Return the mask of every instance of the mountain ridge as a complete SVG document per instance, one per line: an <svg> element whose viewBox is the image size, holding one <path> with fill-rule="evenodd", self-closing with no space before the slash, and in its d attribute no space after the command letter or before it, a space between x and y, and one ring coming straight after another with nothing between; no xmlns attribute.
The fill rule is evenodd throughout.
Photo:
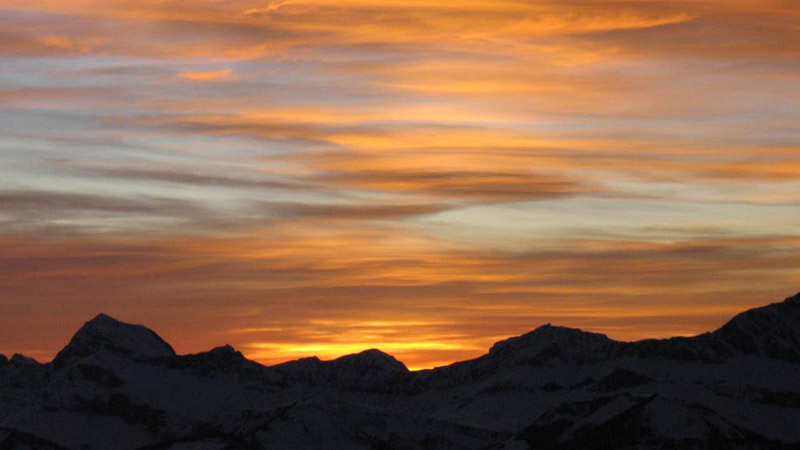
<svg viewBox="0 0 800 450"><path fill-rule="evenodd" d="M661 338L649 338L632 341L615 340L603 334L570 327L553 325L549 323L540 326L524 334L510 337L494 343L486 354L471 360L460 361L447 365L424 370L433 370L470 361L501 352L503 348L520 344L529 345L542 337L557 342L559 338L565 338L572 345L579 338L605 344L610 348L630 346L640 346L651 347L656 344L678 341L690 341L707 339L711 336L725 335L729 339L743 339L743 336L733 336L741 333L743 328L753 327L746 319L756 316L761 316L784 306L789 306L797 321L800 322L800 293L787 297L784 301L749 309L737 314L719 328L692 336L685 336ZM142 325L129 324L118 320L104 313L100 313L81 327L62 350L58 352L52 363L56 365L63 364L64 360L83 355L102 349L106 349L138 357L160 357L177 355L173 348L154 331ZM349 354L330 360L321 360L316 355L263 367L276 367L299 362L315 360L323 363L330 362L363 359L364 355L380 355L381 361L393 361L398 363L407 371L405 364L386 352L372 348L353 354ZM789 343L798 349L797 352L787 352L777 357L787 357L800 362L800 333L797 333L797 340ZM244 356L228 343L205 352L200 352L181 356L201 355L211 352L229 351ZM122 330L129 334L121 342L112 342L110 333ZM755 342L745 342L737 340L737 344L750 351L757 351L760 345ZM15 357L37 362L31 358L16 353ZM138 350L131 339L131 335L137 335L134 340L139 340ZM4 355L0 355L0 359L11 360Z"/></svg>
<svg viewBox="0 0 800 450"><path fill-rule="evenodd" d="M547 324L521 335L497 342L481 357L433 369L410 371L394 357L375 348L324 362L315 356L267 367L250 360L229 344L195 354L179 355L156 333L140 325L129 325L102 314L83 325L52 362L40 363L18 355L0 360L0 448L172 449L408 449L449 448L471 449L582 448L793 448L800 445L800 389L795 380L800 379L800 293L786 300L739 313L718 329L695 336L622 342L601 334Z"/></svg>

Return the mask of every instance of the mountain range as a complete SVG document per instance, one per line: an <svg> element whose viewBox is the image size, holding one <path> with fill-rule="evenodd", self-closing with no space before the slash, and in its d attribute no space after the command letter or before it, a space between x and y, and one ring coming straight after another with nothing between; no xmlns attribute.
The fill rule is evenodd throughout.
<svg viewBox="0 0 800 450"><path fill-rule="evenodd" d="M165 450L284 449L640 449L800 448L800 293L784 301L743 312L717 330L692 337L620 342L599 334L548 325L497 343L482 357L434 369L412 372L392 356L375 349L325 362L314 357L266 367L248 359L228 345L202 353L179 356L158 334L140 325L127 324L102 314L87 322L50 363L43 364L18 354L10 358L0 355L0 449L161 449Z"/></svg>

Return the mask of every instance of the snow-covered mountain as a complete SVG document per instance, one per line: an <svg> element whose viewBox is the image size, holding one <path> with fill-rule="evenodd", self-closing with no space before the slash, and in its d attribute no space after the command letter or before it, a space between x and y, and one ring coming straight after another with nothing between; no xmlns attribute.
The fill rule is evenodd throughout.
<svg viewBox="0 0 800 450"><path fill-rule="evenodd" d="M0 356L0 448L71 449L452 449L800 448L800 294L778 303L744 312L714 332L688 338L618 342L603 335L547 325L521 336L499 342L483 357L431 370L410 372L399 360L375 349L329 361L307 358L267 368L249 360L229 345L193 355L176 355L171 346L146 327L126 324L101 314L84 325L51 363L42 364L20 355Z"/></svg>

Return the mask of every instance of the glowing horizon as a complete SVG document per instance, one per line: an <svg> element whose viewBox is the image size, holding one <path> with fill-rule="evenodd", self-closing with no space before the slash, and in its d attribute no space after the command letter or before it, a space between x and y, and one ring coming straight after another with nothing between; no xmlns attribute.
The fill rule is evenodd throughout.
<svg viewBox="0 0 800 450"><path fill-rule="evenodd" d="M500 338L523 334L546 322L598 332L623 340L693 334L714 329L740 310L785 298L800 287L800 8L785 0L633 1L339 0L215 1L89 0L0 0L0 353L20 352L48 361L83 322L101 312L155 329L181 353L202 351L227 342L254 359L269 364L312 355L328 358L377 346L412 367L423 368L478 356Z"/></svg>

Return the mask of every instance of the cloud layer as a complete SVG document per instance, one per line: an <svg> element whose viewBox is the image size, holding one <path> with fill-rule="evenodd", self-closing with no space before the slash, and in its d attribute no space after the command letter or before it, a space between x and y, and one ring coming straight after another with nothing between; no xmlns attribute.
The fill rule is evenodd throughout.
<svg viewBox="0 0 800 450"><path fill-rule="evenodd" d="M798 290L800 199L800 12L792 1L457 1L288 0L284 1L0 1L0 241L0 352L26 351L47 360L82 321L101 311L157 327L184 351L197 351L226 339L259 361L274 362L314 354L331 357L368 347L382 347L418 368L480 354L492 341L549 322L584 327L625 339L695 333L712 328L733 312Z"/></svg>

